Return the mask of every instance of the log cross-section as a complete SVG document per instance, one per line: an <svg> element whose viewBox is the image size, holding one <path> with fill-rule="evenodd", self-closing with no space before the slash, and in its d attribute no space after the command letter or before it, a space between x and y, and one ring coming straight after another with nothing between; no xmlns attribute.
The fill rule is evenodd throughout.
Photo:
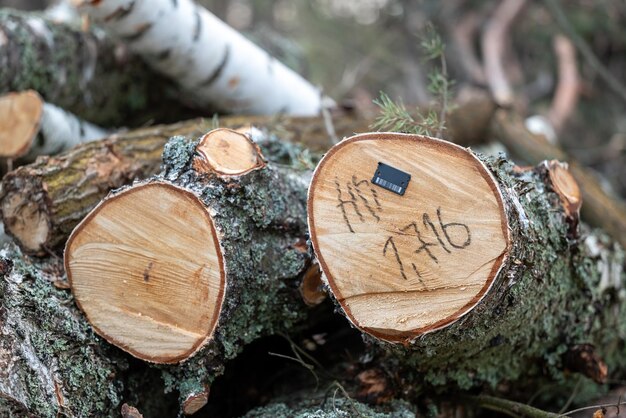
<svg viewBox="0 0 626 418"><path fill-rule="evenodd" d="M408 342L418 336L451 324L470 311L488 291L506 257L510 242L507 220L501 195L492 176L480 160L463 148L447 142L422 136L384 133L356 135L333 147L316 168L309 192L308 213L312 244L334 296L355 326L383 340L394 342ZM379 162L411 177L386 176L379 169Z"/></svg>
<svg viewBox="0 0 626 418"><path fill-rule="evenodd" d="M194 353L212 333L221 308L225 280L222 256L211 217L198 198L188 191L165 183L153 182L129 189L100 204L76 229L67 244L66 270L75 298L96 330L108 340L136 356L152 362L167 363L178 361Z"/></svg>
<svg viewBox="0 0 626 418"><path fill-rule="evenodd" d="M217 175L228 176L243 175L253 170L262 168L266 165L263 156L258 146L246 135L229 129L222 128L213 130L202 137L196 149L198 155L194 161L194 167L197 172L208 173L213 173Z"/></svg>

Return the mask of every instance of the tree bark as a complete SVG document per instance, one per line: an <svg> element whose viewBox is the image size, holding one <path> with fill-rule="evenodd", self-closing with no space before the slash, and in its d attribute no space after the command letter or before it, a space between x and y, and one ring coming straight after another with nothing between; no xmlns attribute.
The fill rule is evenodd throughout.
<svg viewBox="0 0 626 418"><path fill-rule="evenodd" d="M79 221L111 190L133 181L137 178L143 178L158 172L163 145L169 137L181 131L201 133L207 128L205 122L196 120L190 123L139 129L125 134L113 135L105 140L87 143L56 157L42 157L32 164L21 167L5 176L3 180L1 209L6 232L16 240L25 252L41 256L64 244L66 238Z"/></svg>
<svg viewBox="0 0 626 418"><path fill-rule="evenodd" d="M221 118L215 123L209 120L197 119L170 125L155 126L115 134L104 140L81 145L56 157L42 158L32 164L18 168L4 177L0 197L0 206L7 233L12 236L27 254L43 255L62 246L70 232L78 223L110 190L157 173L160 165L163 146L171 136L178 135L196 137L206 132L216 125L229 128L238 128L252 125L277 134L285 141L302 144L315 153L323 153L334 144L323 117L229 116ZM448 132L451 138L459 143L470 144L482 140L494 109L493 102L483 95L455 106L449 115ZM372 116L364 113L336 111L332 115L332 123L337 136L342 137L368 129L373 120Z"/></svg>
<svg viewBox="0 0 626 418"><path fill-rule="evenodd" d="M124 387L122 377L128 367L126 359L116 350L100 341L74 304L68 291L61 289L68 284L62 278L62 266L58 261L52 260L33 264L16 250L9 247L0 252L0 410L5 417L35 416L40 417L56 417L60 415L72 417L95 416L114 417L122 399Z"/></svg>
<svg viewBox="0 0 626 418"><path fill-rule="evenodd" d="M569 161L569 170L579 184L584 202L582 213L583 218L590 224L601 228L611 235L624 247L626 246L626 205L622 199L605 191L597 177L591 170L574 161L559 147L549 143L542 135L534 135L527 130L522 119L513 112L498 110L491 121L490 126L491 135L504 144L511 152L515 156L530 164L538 164L541 160L557 159L563 161Z"/></svg>
<svg viewBox="0 0 626 418"><path fill-rule="evenodd" d="M99 127L84 121L56 106L45 102L35 91L29 90L24 92L10 93L0 97L0 151L0 157L12 159L23 157L23 161L33 161L37 155L53 155L84 142L92 141L107 136L108 132Z"/></svg>
<svg viewBox="0 0 626 418"><path fill-rule="evenodd" d="M172 138L164 150L164 170L161 175L114 193L101 202L76 228L68 240L65 252L65 266L75 299L96 331L107 340L137 357L155 363L183 363L163 368L166 386L179 391L181 404L197 411L199 400L205 400L209 385L223 370L225 361L236 356L244 345L264 335L291 330L306 317L307 307L299 291L300 280L311 264L311 255L306 244L306 192L310 171L292 168L299 163L295 158L280 166L271 162L285 154L277 148L294 146L276 141L273 148L263 147L270 162L242 168L239 174L225 168L229 163L225 157L219 170L205 164L211 151L208 140L221 135L227 144L222 149L254 152L255 145L247 137L234 131L218 130L205 135L201 141L191 141L181 136ZM254 145L251 149L236 146L237 136Z"/></svg>
<svg viewBox="0 0 626 418"><path fill-rule="evenodd" d="M323 107L321 91L310 83L278 61L202 7L197 5L191 0L153 0L149 1L109 0L101 1L79 0L74 3L101 25L113 36L127 43L131 50L142 56L154 69L176 81L201 106L212 104L228 112L254 114L273 114L282 112L297 115L317 115Z"/></svg>
<svg viewBox="0 0 626 418"><path fill-rule="evenodd" d="M90 122L106 126L117 125L139 125L155 119L163 122L179 120L192 114L175 100L172 85L160 76L154 75L143 62L125 52L121 46L115 44L96 30L84 32L68 24L58 23L40 15L3 10L0 14L0 73L0 93L34 89L48 102L61 107Z"/></svg>
<svg viewBox="0 0 626 418"><path fill-rule="evenodd" d="M455 188L451 182L444 195L436 192L442 173L461 173L460 164L451 164L444 170L452 145L439 144L439 170L431 171L436 162L433 157L424 172L409 170L414 187L429 186L415 199L408 203L421 213L424 202L437 204L440 200L443 216L456 210L465 213L465 218L444 219L443 225L432 216L416 223L417 232L408 248L416 251L402 260L407 267L412 260L428 288L409 298L412 311L401 318L394 309L376 311L375 315L385 317L387 328L372 330L362 326L354 310L350 318L354 325L367 332L376 356L372 362L387 371L399 387L410 385L467 389L475 387L495 387L504 382L530 382L534 378L562 379L569 371L580 372L598 381L604 381L611 372L623 372L625 366L623 347L625 333L626 306L623 302L626 280L624 250L600 231L591 232L577 224L575 182L562 165L544 163L533 169L522 169L503 159L478 156L486 174L493 179L503 203L502 219L510 236L501 267L479 300L466 310L432 326L408 332L404 332L403 324L417 318L428 325L434 320L430 317L451 306L456 299L441 302L435 306L421 307L423 300L432 298L431 292L442 292L462 286L475 272L465 261L457 265L460 276L444 269L461 258L461 251L471 251L474 258L484 257L475 245L495 239L480 235L488 226L467 221L484 209L470 203L477 189L470 176L464 177L465 188ZM314 200L322 198L324 167L341 167L341 154L331 150L317 169L311 190L309 201L309 221L314 249L337 302L346 313L346 301L335 289L342 286L338 272L344 263L353 263L354 273L349 284L367 290L369 276L359 272L364 259L358 257L359 248L365 248L377 223L363 208L363 223L349 211L357 235L360 228L369 228L370 234L361 236L359 243L350 241L338 258L324 248L327 224L315 214L318 209ZM394 286L400 296L413 280L412 275L405 281L400 276L398 257L384 257L371 251L364 255L379 263L376 284L395 276ZM393 211L391 193L379 188L381 225L386 212ZM465 249L451 248L451 244L468 235L471 230L471 244ZM411 162L419 157L407 148L402 157ZM407 247L398 240L396 253L403 257ZM454 240L444 234L455 221ZM328 209L327 219L341 209L341 205ZM451 195L457 203L456 209L445 204ZM373 303L387 296L372 294ZM429 258L429 253L438 258L438 264ZM466 222L467 230L460 229L460 222ZM351 250L355 255L348 257L348 246ZM466 292L473 292L468 284Z"/></svg>
<svg viewBox="0 0 626 418"><path fill-rule="evenodd" d="M358 416L373 418L414 418L418 416L416 408L407 402L399 401L394 401L384 406L375 406L367 405L351 399L344 398L342 393L339 399L329 396L328 399L321 400L319 399L302 401L295 404L275 403L255 409L247 413L243 418L262 418L266 417L283 418L307 418L311 417L322 418L346 418Z"/></svg>

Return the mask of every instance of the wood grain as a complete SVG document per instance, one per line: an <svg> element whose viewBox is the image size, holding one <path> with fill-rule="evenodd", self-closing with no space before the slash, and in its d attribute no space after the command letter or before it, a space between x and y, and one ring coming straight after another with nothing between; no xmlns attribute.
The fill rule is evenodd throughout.
<svg viewBox="0 0 626 418"><path fill-rule="evenodd" d="M198 155L194 162L194 167L197 172L203 172L207 173L212 172L218 175L227 176L242 175L256 169L264 168L265 162L259 147L244 133L239 132L224 128L220 128L211 131L203 136L196 148Z"/></svg>
<svg viewBox="0 0 626 418"><path fill-rule="evenodd" d="M96 331L107 340L141 359L162 363L171 363L187 357L197 350L212 333L221 309L224 287L224 272L222 258L213 223L206 209L195 195L181 188L163 183L153 182L131 188L103 201L73 232L66 247L65 258L66 269L75 299Z"/></svg>
<svg viewBox="0 0 626 418"><path fill-rule="evenodd" d="M16 158L26 153L38 131L44 103L40 96L35 91L29 90L28 91L16 93L9 93L0 97L0 157Z"/></svg>
<svg viewBox="0 0 626 418"><path fill-rule="evenodd" d="M501 196L493 178L481 162L465 149L447 142L422 136L381 133L358 135L343 141L331 149L316 169L309 193L309 225L314 249L333 293L353 323L364 331L387 341L404 341L454 322L478 303L490 286L501 265L509 247L508 227ZM411 175L406 192L401 196L372 183L379 161Z"/></svg>

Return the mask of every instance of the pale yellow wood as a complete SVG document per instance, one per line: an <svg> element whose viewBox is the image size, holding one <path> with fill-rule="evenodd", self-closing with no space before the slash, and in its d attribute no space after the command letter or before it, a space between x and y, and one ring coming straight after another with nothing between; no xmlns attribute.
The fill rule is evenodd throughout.
<svg viewBox="0 0 626 418"><path fill-rule="evenodd" d="M39 130L42 112L44 103L41 97L35 91L27 90L27 91L16 93L9 93L0 97L0 157L15 158L22 156L27 152L34 138Z"/></svg>
<svg viewBox="0 0 626 418"><path fill-rule="evenodd" d="M465 149L444 141L413 135L376 133L360 135L345 140L331 149L316 169L309 193L309 225L314 248L331 289L353 323L360 328L382 339L393 341L408 341L416 336L452 323L475 306L489 288L506 254L509 243L508 228L500 194L493 179L481 162ZM380 161L412 175L405 193L401 196L373 184L372 179Z"/></svg>
<svg viewBox="0 0 626 418"><path fill-rule="evenodd" d="M212 221L206 209L196 196L185 190L164 183L154 182L133 187L104 201L75 229L67 244L65 255L66 269L75 299L99 334L119 347L144 360L161 363L177 362L193 354L212 333L221 309L224 286L224 274L221 255Z"/></svg>
<svg viewBox="0 0 626 418"><path fill-rule="evenodd" d="M33 200L25 201L22 190L12 192L8 193L1 203L2 214L6 227L11 233L18 240L27 248L36 248L47 240L50 229L48 222L48 217L41 211L39 205Z"/></svg>
<svg viewBox="0 0 626 418"><path fill-rule="evenodd" d="M230 176L237 175L241 175L256 169L264 167L265 163L260 150L256 144L244 133L224 128L220 128L211 131L203 136L196 148L198 156L194 162L194 168L199 172L213 172L217 174Z"/></svg>

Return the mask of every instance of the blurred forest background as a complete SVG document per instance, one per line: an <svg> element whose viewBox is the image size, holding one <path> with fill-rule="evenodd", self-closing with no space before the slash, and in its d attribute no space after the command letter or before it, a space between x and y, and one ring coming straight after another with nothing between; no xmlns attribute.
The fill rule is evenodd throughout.
<svg viewBox="0 0 626 418"><path fill-rule="evenodd" d="M401 100L408 105L425 105L434 101L427 84L431 66L440 64L428 61L420 44L427 26L432 25L441 35L446 46L446 60L455 95L461 94L471 86L485 87L485 75L480 65L482 35L500 1L478 0L439 1L427 0L199 0L211 11L322 88L336 100L358 104L369 103L383 91L395 100ZM507 75L516 92L514 104L525 116L548 114L558 80L558 61L554 46L555 37L572 29L591 50L603 67L626 85L626 2L622 0L581 0L556 2L551 0L529 2L512 24L511 39L505 39L507 51ZM575 108L558 136L560 144L582 163L599 170L617 194L626 195L626 98L601 79L597 65L577 52L576 58L579 80ZM0 0L0 6L34 10L44 8L48 2L41 0ZM552 4L564 14L565 22L559 21Z"/></svg>

